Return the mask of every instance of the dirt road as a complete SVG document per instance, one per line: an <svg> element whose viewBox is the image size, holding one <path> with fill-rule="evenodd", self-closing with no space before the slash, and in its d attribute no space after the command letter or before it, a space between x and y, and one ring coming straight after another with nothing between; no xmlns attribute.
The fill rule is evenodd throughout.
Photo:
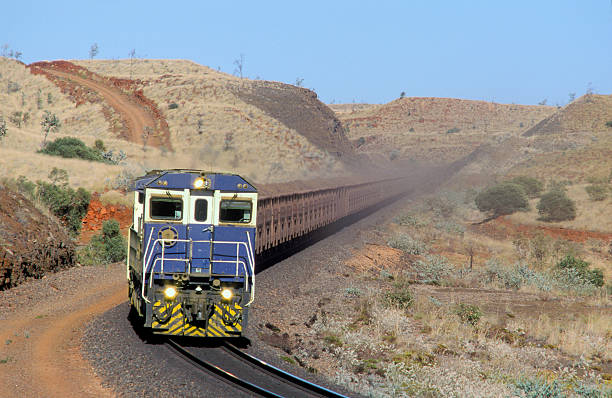
<svg viewBox="0 0 612 398"><path fill-rule="evenodd" d="M0 299L4 306L0 310L0 386L0 397L112 397L113 393L103 387L88 363L82 358L80 345L83 325L93 318L126 301L127 291L123 266L114 265L109 267L82 267L51 275L41 280L32 281L9 291L0 292Z"/></svg>
<svg viewBox="0 0 612 398"><path fill-rule="evenodd" d="M143 105L136 95L129 95L111 84L104 78L94 74L86 69L64 61L58 62L45 62L35 63L30 66L33 73L42 73L59 86L57 79L66 81L97 93L120 117L125 126L123 138L129 141L156 147L163 146L171 151L171 144L167 124L157 122L156 117L160 117L160 112L156 109L146 109L152 107Z"/></svg>

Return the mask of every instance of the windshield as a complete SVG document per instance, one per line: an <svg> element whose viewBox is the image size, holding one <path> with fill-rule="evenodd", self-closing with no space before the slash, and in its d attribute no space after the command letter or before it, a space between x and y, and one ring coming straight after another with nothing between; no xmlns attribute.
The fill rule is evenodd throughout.
<svg viewBox="0 0 612 398"><path fill-rule="evenodd" d="M178 198L171 198L153 197L150 201L150 215L152 219L169 220L177 221L182 219L182 215L183 203L182 199Z"/></svg>
<svg viewBox="0 0 612 398"><path fill-rule="evenodd" d="M238 223L250 223L251 219L252 205L251 201L237 200L222 200L220 205L220 209L219 218L221 222Z"/></svg>

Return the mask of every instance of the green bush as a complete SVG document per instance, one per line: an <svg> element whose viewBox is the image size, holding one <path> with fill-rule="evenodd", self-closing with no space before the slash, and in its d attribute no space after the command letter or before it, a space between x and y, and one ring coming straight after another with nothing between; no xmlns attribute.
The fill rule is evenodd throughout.
<svg viewBox="0 0 612 398"><path fill-rule="evenodd" d="M125 260L127 247L125 240L120 233L119 223L116 220L113 219L103 222L102 233L94 236L88 245L79 251L79 261L85 265L97 265L117 262Z"/></svg>
<svg viewBox="0 0 612 398"><path fill-rule="evenodd" d="M417 275L417 279L422 283L427 284L440 285L443 280L447 278L454 269L453 268L445 257L436 255L427 255L425 261L421 260L417 261L415 268Z"/></svg>
<svg viewBox="0 0 612 398"><path fill-rule="evenodd" d="M460 129L456 127L449 129L445 132L448 134L452 134L460 132Z"/></svg>
<svg viewBox="0 0 612 398"><path fill-rule="evenodd" d="M557 268L561 270L574 270L578 277L582 280L596 287L602 287L604 284L603 271L597 268L593 269L590 269L590 264L587 262L578 258L568 255L556 264Z"/></svg>
<svg viewBox="0 0 612 398"><path fill-rule="evenodd" d="M612 128L612 120L607 122L606 121L606 126Z"/></svg>
<svg viewBox="0 0 612 398"><path fill-rule="evenodd" d="M83 217L86 215L89 204L91 198L91 194L83 188L78 188L76 191L68 186L62 186L51 183L38 181L36 184L36 194L40 199L50 210L53 214L59 218L73 235L77 235L80 231Z"/></svg>
<svg viewBox="0 0 612 398"><path fill-rule="evenodd" d="M608 195L609 189L607 185L601 184L595 184L584 187L591 201L601 201L605 200Z"/></svg>
<svg viewBox="0 0 612 398"><path fill-rule="evenodd" d="M169 104L168 107L171 110L176 109L180 106L177 103L173 102Z"/></svg>
<svg viewBox="0 0 612 398"><path fill-rule="evenodd" d="M462 322L470 324L474 326L477 324L481 317L482 313L478 306L469 304L460 303L456 310L456 314L458 315Z"/></svg>
<svg viewBox="0 0 612 398"><path fill-rule="evenodd" d="M542 182L535 178L526 176L518 176L508 181L508 182L520 185L524 190L527 196L531 198L536 198L542 193L544 186Z"/></svg>
<svg viewBox="0 0 612 398"><path fill-rule="evenodd" d="M67 158L78 158L91 161L106 162L99 150L85 146L85 143L78 139L73 137L63 137L50 142L42 149L37 152Z"/></svg>
<svg viewBox="0 0 612 398"><path fill-rule="evenodd" d="M95 149L101 152L105 152L106 150L105 144L104 144L103 140L99 139L97 139L94 144L94 149Z"/></svg>
<svg viewBox="0 0 612 398"><path fill-rule="evenodd" d="M494 217L511 214L517 211L525 211L529 210L529 206L527 197L523 188L519 184L505 182L486 189L478 194L475 199L475 203L477 207L481 212L490 213Z"/></svg>
<svg viewBox="0 0 612 398"><path fill-rule="evenodd" d="M554 189L542 195L537 206L537 208L542 220L547 221L556 221L571 220L576 217L576 208L575 204L566 194L563 190L558 189Z"/></svg>

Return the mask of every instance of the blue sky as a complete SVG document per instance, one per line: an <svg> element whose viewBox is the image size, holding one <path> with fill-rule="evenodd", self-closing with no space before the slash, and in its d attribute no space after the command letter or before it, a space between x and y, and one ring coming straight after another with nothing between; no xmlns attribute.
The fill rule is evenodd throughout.
<svg viewBox="0 0 612 398"><path fill-rule="evenodd" d="M234 71L234 60L244 53L244 74L248 77L292 83L302 77L304 86L315 90L323 101L384 103L397 98L403 90L407 96L452 97L510 103L535 104L546 98L548 104L566 105L569 93L584 94L589 84L596 93L612 94L612 2L608 0L425 1L260 1L192 1L33 1L10 1L2 7L4 17L0 27L0 43L22 52L22 60L27 63L43 60L88 58L89 47L96 42L99 47L98 59L126 58L133 48L141 58L188 59L230 73Z"/></svg>

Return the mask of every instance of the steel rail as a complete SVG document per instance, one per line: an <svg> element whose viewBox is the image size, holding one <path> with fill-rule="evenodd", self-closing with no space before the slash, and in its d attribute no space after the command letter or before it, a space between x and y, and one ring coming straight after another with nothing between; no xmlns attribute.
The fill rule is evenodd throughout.
<svg viewBox="0 0 612 398"><path fill-rule="evenodd" d="M245 389L249 391L265 397L283 398L282 396L242 379L229 372L228 372L217 366L199 358L183 347L171 339L167 339L167 343L173 350L193 364L200 368L202 368L213 374Z"/></svg>
<svg viewBox="0 0 612 398"><path fill-rule="evenodd" d="M241 350L231 343L224 342L223 347L227 349L241 359L251 363L260 368L284 380L301 387L311 392L327 397L349 398L348 397L334 391L313 383L287 372L251 355Z"/></svg>

